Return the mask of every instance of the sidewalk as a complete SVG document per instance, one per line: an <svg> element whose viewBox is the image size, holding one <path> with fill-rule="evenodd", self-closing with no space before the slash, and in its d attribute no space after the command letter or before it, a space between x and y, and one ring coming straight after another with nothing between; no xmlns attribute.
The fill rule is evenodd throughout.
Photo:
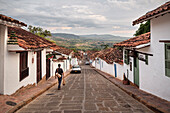
<svg viewBox="0 0 170 113"><path fill-rule="evenodd" d="M122 81L115 78L108 74L101 71L97 69L95 69L96 71L97 72L104 77L124 91L137 100L145 105L149 108L153 110L154 112L159 113L170 113L170 102L167 101L153 95L143 91L134 86L130 85L123 85Z"/></svg>
<svg viewBox="0 0 170 113"><path fill-rule="evenodd" d="M0 113L12 113L14 112L23 106L30 102L37 97L43 93L56 84L57 84L57 78L56 80L54 76L52 77L46 81L39 84L37 86L33 85L29 85L20 89L15 93L11 95L0 95ZM68 71L64 74L67 75L64 77L67 77L70 73L70 71ZM11 104L9 105L5 104L7 103Z"/></svg>

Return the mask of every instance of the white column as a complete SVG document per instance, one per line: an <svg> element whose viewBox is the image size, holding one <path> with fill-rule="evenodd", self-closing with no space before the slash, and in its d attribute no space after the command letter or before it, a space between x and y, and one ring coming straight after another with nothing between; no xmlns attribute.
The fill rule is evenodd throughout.
<svg viewBox="0 0 170 113"><path fill-rule="evenodd" d="M5 69L5 65L6 57L5 57L7 49L7 26L3 25L0 25L0 93L3 94L4 94L4 81L5 71L6 73Z"/></svg>

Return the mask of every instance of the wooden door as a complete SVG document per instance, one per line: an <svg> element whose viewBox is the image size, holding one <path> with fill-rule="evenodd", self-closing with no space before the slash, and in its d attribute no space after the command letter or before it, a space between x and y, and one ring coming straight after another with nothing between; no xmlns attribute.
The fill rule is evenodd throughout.
<svg viewBox="0 0 170 113"><path fill-rule="evenodd" d="M41 51L38 51L37 54L37 83L42 79L41 74L42 73L41 70Z"/></svg>
<svg viewBox="0 0 170 113"><path fill-rule="evenodd" d="M138 87L139 85L139 64L138 53L135 58L134 56L134 85L135 83Z"/></svg>
<svg viewBox="0 0 170 113"><path fill-rule="evenodd" d="M46 81L50 76L50 59L46 59Z"/></svg>

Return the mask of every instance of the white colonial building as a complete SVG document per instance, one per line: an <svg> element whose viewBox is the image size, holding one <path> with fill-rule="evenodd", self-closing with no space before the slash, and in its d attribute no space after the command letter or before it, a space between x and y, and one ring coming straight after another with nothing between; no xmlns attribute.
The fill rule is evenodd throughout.
<svg viewBox="0 0 170 113"><path fill-rule="evenodd" d="M152 94L164 99L170 101L170 87L169 89L170 83L170 2L168 2L153 10L151 11L145 14L145 15L134 21L133 20L133 25L140 23L144 21L150 20L150 27L151 25L150 31L152 32L146 33L141 35L122 42L120 43L115 44L115 46L123 47L124 49L124 73L128 70L129 74L129 78L128 78L131 82L135 84L141 89Z"/></svg>
<svg viewBox="0 0 170 113"><path fill-rule="evenodd" d="M0 63L0 94L11 94L13 93L20 88L29 84L37 84L46 74L46 49L54 45L53 43L40 37L33 34L21 28L21 26L25 26L27 25L23 23L9 17L2 15L0 15L0 58L1 56Z"/></svg>
<svg viewBox="0 0 170 113"><path fill-rule="evenodd" d="M71 68L71 62L73 51L69 49L61 47L56 45L57 46L52 47L52 48L54 52L53 53L54 57L52 59L53 63L52 61L52 74L54 77L56 69L58 68L58 64L61 64L61 68L62 68L64 72L69 71Z"/></svg>
<svg viewBox="0 0 170 113"><path fill-rule="evenodd" d="M95 53L88 57L91 58L92 62L91 65L97 69L106 73L112 76L121 80L123 80L123 73L122 68L123 70L123 64L122 59L123 61L122 55L123 57L122 51L115 48L108 48L110 49L103 50Z"/></svg>

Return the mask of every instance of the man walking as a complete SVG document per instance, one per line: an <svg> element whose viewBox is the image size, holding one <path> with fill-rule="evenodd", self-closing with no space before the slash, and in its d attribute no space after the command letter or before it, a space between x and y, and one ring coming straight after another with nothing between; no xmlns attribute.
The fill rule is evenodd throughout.
<svg viewBox="0 0 170 113"><path fill-rule="evenodd" d="M58 68L56 69L55 74L56 76L57 73L61 75L61 76L62 77L58 76L58 90L62 89L61 88L61 84L63 75L63 69L59 67L61 67L61 64L58 64Z"/></svg>

